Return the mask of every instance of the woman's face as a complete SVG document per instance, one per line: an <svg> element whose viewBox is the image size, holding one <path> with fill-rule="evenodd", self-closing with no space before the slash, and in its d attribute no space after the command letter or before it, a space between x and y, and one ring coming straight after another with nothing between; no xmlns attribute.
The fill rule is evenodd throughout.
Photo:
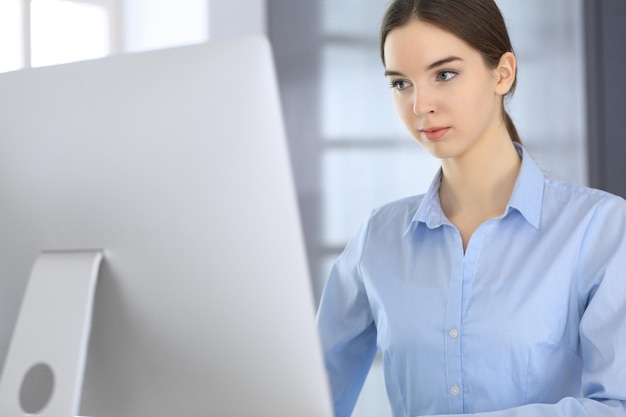
<svg viewBox="0 0 626 417"><path fill-rule="evenodd" d="M387 36L384 46L386 76L392 88L394 104L400 117L411 134L429 153L438 158L460 158L470 150L478 148L498 136L507 135L502 115L502 97L509 89L501 82L502 68L489 69L479 52L454 35L433 25L415 19L408 23L392 30Z"/></svg>

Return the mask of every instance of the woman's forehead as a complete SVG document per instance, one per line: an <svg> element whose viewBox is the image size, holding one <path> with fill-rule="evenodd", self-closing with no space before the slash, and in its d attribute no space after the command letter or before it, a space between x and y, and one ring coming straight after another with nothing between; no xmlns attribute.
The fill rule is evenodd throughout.
<svg viewBox="0 0 626 417"><path fill-rule="evenodd" d="M415 19L390 31L385 40L384 48L386 68L403 67L409 65L413 66L417 65L426 69L434 63L452 56L467 60L479 54L460 38L450 32L432 24Z"/></svg>

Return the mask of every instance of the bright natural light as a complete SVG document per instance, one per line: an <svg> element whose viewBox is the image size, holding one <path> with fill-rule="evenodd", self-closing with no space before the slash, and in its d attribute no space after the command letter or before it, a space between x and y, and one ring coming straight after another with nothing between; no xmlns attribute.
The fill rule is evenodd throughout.
<svg viewBox="0 0 626 417"><path fill-rule="evenodd" d="M0 0L0 72L12 71L23 67L23 54L21 46L22 42L22 19L21 0Z"/></svg>
<svg viewBox="0 0 626 417"><path fill-rule="evenodd" d="M178 46L203 42L208 39L208 0L135 0L126 2L124 7L125 21L130 30L125 33L125 38L127 51L134 52ZM223 2L228 0L219 0Z"/></svg>
<svg viewBox="0 0 626 417"><path fill-rule="evenodd" d="M31 0L31 60L33 67L51 65L101 57L108 55L110 51L109 44L109 17L106 9L100 6L63 0Z"/></svg>

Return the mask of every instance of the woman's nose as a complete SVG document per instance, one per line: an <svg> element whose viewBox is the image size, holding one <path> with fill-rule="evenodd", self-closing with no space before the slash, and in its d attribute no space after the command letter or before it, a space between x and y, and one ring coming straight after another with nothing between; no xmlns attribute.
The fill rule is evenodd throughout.
<svg viewBox="0 0 626 417"><path fill-rule="evenodd" d="M435 107L433 100L433 96L431 92L426 88L416 88L414 92L413 103L413 113L417 116L422 116L430 113L434 113Z"/></svg>

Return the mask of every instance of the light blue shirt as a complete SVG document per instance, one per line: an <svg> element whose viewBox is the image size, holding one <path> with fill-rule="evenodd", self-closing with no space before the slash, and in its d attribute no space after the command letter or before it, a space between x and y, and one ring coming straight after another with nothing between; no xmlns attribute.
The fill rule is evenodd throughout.
<svg viewBox="0 0 626 417"><path fill-rule="evenodd" d="M506 213L483 224L474 232L464 254L460 233L445 217L438 198L440 173L426 194L394 202L375 210L336 262L329 277L318 312L318 323L337 417L349 417L378 348L381 353L388 396L394 417L467 414L488 417L626 417L626 204L622 198L600 191L546 178L527 152L518 147L523 162Z"/></svg>

